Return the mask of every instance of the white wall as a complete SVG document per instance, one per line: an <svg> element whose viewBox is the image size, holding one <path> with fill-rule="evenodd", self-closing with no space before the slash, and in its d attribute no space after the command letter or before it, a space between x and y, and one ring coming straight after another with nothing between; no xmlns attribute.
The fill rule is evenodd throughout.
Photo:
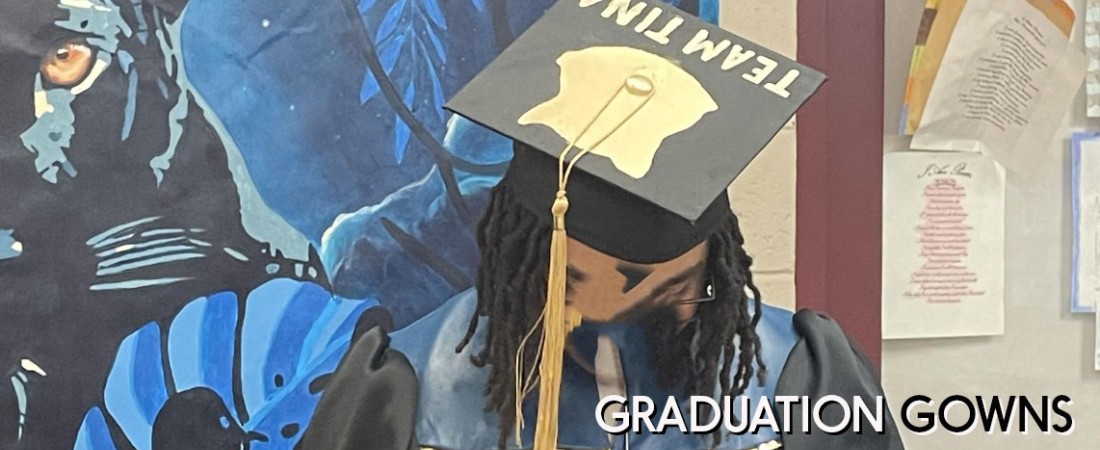
<svg viewBox="0 0 1100 450"><path fill-rule="evenodd" d="M795 307L794 271L796 130L792 120L733 184L730 190L733 208L740 218L748 252L754 257L754 280L761 290L766 303L790 309ZM722 0L721 26L741 36L791 57L796 55L796 0Z"/></svg>
<svg viewBox="0 0 1100 450"><path fill-rule="evenodd" d="M1014 450L1021 449L1100 449L1100 374L1092 370L1094 315L1069 315L1071 234L1070 230L1068 137L1072 129L1100 125L1083 119L1083 99L1079 97L1077 103L1067 110L1066 126L1048 149L1033 149L1049 153L1044 163L1035 169L1038 181L1024 183L1009 174L1006 205L1006 334L1000 337L898 341L885 341L883 351L883 381L897 418L902 400L918 393L941 400L952 394L992 396L1024 395L1033 396L1068 394L1075 402L1069 409L1078 426L1071 436L1045 435L1033 432L1026 436L1017 433L988 435L980 431L958 437L941 430L925 437L903 432L908 450L933 450L962 448ZM906 149L908 142L895 136L913 44L925 0L888 0L886 12L885 131L887 151ZM963 411L952 410L953 423L962 423ZM1083 0L1072 0L1077 11L1083 11Z"/></svg>

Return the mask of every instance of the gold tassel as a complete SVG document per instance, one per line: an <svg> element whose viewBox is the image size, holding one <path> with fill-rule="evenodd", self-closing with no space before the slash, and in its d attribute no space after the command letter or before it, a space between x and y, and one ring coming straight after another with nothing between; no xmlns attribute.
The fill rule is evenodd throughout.
<svg viewBox="0 0 1100 450"><path fill-rule="evenodd" d="M543 330L543 350L539 368L540 374L540 389L534 450L556 450L558 435L558 412L565 342L568 333L565 307L568 236L565 225L565 214L570 206L564 190L559 190L552 208L554 223L552 234L547 296L544 313Z"/></svg>
<svg viewBox="0 0 1100 450"><path fill-rule="evenodd" d="M544 310L537 319L520 343L516 356L515 369L515 425L513 426L515 433L515 441L518 446L522 447L522 430L525 426L525 424L522 408L523 401L531 389L534 375L537 368L533 366L525 381L522 375L522 370L524 366L523 353L526 348L529 339L542 321L545 314L545 307ZM541 342L534 359L538 361L541 356L542 349Z"/></svg>
<svg viewBox="0 0 1100 450"><path fill-rule="evenodd" d="M558 436L558 416L566 338L571 331L582 323L581 313L566 306L568 237L565 216L569 208L566 187L572 171L577 162L628 120L649 101L655 89L650 78L642 75L631 75L583 129L575 141L569 143L558 158L559 189L552 207L553 222L546 302L542 314L520 344L516 357L516 443L522 447L521 432L523 425L522 403L531 380L530 374L525 382L522 377L523 353L528 339L541 321L543 328L539 350L537 354L539 375L539 399L534 446L534 450L557 450ZM636 96L643 97L643 101L609 132L591 145L569 158L570 151L608 107L617 96L624 91Z"/></svg>

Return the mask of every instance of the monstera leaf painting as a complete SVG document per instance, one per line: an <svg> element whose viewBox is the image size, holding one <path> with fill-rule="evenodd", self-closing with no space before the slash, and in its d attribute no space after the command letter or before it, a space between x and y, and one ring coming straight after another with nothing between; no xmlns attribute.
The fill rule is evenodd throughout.
<svg viewBox="0 0 1100 450"><path fill-rule="evenodd" d="M230 292L194 300L164 328L151 322L125 339L120 347L105 388L103 405L87 412L73 450L101 450L242 449L292 449L307 425L326 381L349 346L358 317L374 303L336 299L318 285L283 279L268 282L250 293L244 303Z"/></svg>

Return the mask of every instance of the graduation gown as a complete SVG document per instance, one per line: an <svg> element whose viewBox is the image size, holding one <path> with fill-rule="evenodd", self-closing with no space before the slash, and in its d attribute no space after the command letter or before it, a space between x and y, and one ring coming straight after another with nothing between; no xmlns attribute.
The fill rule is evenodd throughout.
<svg viewBox="0 0 1100 450"><path fill-rule="evenodd" d="M496 450L499 431L495 412L486 412L484 390L489 368L474 367L468 356L482 348L485 326L480 327L470 344L460 353L455 353L476 307L476 292L471 290L455 297L438 310L406 328L388 335L378 327L366 333L355 342L329 383L301 443L302 450L414 450L425 448L444 450ZM884 395L872 365L832 319L807 309L796 314L766 305L757 329L768 374L763 387L754 381L744 395L753 400L751 412L761 397L804 396L816 399L834 394L849 400L858 395L874 410L876 396ZM686 434L671 426L664 434L624 434L611 439L595 421L595 408L600 398L594 377L569 358L565 361L559 418L559 448L568 449L702 450L714 447L710 436ZM885 434L877 434L864 419L863 434L848 433L829 435L810 423L811 434L803 434L801 405L792 406L789 428L796 433L783 435L766 426L756 434L725 434L719 449L730 450L773 448L776 441L791 450L895 450L903 448L894 422L884 403ZM634 329L612 333L620 352L627 396L646 395L655 401L658 416L670 394L662 388L648 364L648 349L637 343L646 341ZM538 397L534 393L523 403L527 426L522 431L522 446L509 437L508 449L531 448ZM571 336L583 358L594 358L594 337L575 332ZM839 408L825 408L825 424L839 423ZM688 399L677 397L688 421ZM782 426L782 408L772 408ZM735 399L733 410L740 411L740 401Z"/></svg>

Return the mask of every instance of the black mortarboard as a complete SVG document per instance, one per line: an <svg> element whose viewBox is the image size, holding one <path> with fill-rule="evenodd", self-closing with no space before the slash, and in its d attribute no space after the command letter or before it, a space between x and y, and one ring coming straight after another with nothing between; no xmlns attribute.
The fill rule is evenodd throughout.
<svg viewBox="0 0 1100 450"><path fill-rule="evenodd" d="M704 241L728 213L727 187L826 79L822 74L663 3L622 0L560 0L445 106L449 109L515 140L516 152L502 184L513 191L521 203L553 227L546 301L542 318L539 408L534 450L556 450L558 400L564 339L581 318L565 304L566 233L606 254L637 263L655 263L672 259ZM523 423L517 402L518 425Z"/></svg>
<svg viewBox="0 0 1100 450"><path fill-rule="evenodd" d="M445 106L451 110L517 141L517 151L503 184L512 188L521 201L550 224L550 208L558 188L557 158L588 127L568 158L584 150L592 151L579 160L568 181L570 235L599 251L636 263L657 263L676 257L706 239L725 214L727 187L767 144L825 79L825 75L663 3L622 0L560 0Z"/></svg>

